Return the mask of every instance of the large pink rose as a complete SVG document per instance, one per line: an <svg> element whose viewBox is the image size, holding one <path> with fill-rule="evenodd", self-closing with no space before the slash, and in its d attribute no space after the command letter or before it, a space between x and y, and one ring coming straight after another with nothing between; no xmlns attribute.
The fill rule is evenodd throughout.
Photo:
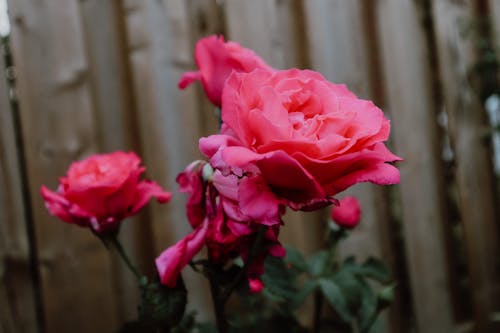
<svg viewBox="0 0 500 333"><path fill-rule="evenodd" d="M181 271L201 249L205 244L211 262L223 265L229 260L239 255L245 260L249 254L250 248L260 230L264 229L260 252L253 260L247 271L248 278L252 281L252 290L256 290L257 281L263 273L264 260L268 254L275 256L284 256L284 251L277 239L284 209L282 204L258 177L247 175L240 177L234 174L223 175L220 171L212 169L206 162L197 161L190 164L177 178L181 191L189 195L186 206L188 219L193 229L192 233L165 250L156 260L156 264L162 283L170 287L174 286Z"/></svg>
<svg viewBox="0 0 500 333"><path fill-rule="evenodd" d="M233 73L226 82L222 98L222 117L223 123L221 134L200 139L200 150L211 159L211 163L222 170L238 168L257 168L267 184L279 197L284 198L292 209L314 209L333 201L332 196L359 182L371 182L382 185L399 183L399 171L388 162L402 160L387 149L384 144L389 135L390 125L382 111L369 101L359 99L344 86L331 83L315 71L295 69L271 72L257 69L249 73Z"/></svg>
<svg viewBox="0 0 500 333"><path fill-rule="evenodd" d="M206 94L210 101L217 106L221 105L222 90L226 80L233 71L240 72L249 72L257 68L272 70L264 61L251 50L241 47L238 43L232 42L224 42L224 38L213 35L200 39L197 43L195 49L195 60L199 70L197 71L184 73L178 82L179 88L183 89L195 81L201 81Z"/></svg>
<svg viewBox="0 0 500 333"><path fill-rule="evenodd" d="M121 221L125 218L135 214L148 203L150 199L154 197L161 203L167 202L171 198L171 193L164 191L156 182L138 179L145 169L141 165L141 161L135 153L118 151L110 154L97 154L81 161L72 163L65 177L59 179L60 185L55 193L44 186L41 187L41 194L50 213L58 217L65 222L91 228L96 234L103 234L116 231Z"/></svg>

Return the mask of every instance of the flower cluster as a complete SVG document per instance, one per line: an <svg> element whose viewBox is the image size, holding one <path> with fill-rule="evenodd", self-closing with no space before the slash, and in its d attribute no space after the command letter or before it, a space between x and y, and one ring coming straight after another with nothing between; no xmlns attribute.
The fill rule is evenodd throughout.
<svg viewBox="0 0 500 333"><path fill-rule="evenodd" d="M259 260L252 262L248 275L251 289L261 289L262 285L257 279L262 272L263 259L267 253L277 256L285 255L277 240L282 215L287 207L296 210L315 210L337 202L334 196L354 184L365 181L384 185L399 183L399 172L391 163L402 159L389 151L384 144L389 135L390 125L383 112L372 103L358 98L343 85L330 83L319 73L308 70L276 70L269 66L252 51L244 48L233 42L224 42L223 37L211 36L200 40L196 46L195 57L199 71L184 73L179 82L179 87L184 88L196 80L200 80L207 96L214 105L221 107L222 121L220 133L200 139L199 149L210 161L193 163L177 178L181 191L188 193L187 214L194 232L161 254L157 261L157 267L165 285L174 285L180 271L205 244L208 249L211 261L223 263L238 254L245 260L259 230L265 229L266 250L260 252Z"/></svg>
<svg viewBox="0 0 500 333"><path fill-rule="evenodd" d="M154 182L139 179L145 170L137 154L119 151L107 154L97 154L72 164L54 192L42 185L41 194L50 213L68 223L88 228L109 247L113 246L138 280L142 296L137 327L151 331L170 331L180 323L187 301L187 293L179 273L190 263L197 272L199 263L204 265L203 273L209 277L219 332L227 332L224 306L233 291L247 280L249 292L258 293L263 289L264 262L267 256L284 258L285 251L278 239L286 209L310 211L333 205L331 217L334 222L328 245L332 247L360 222L361 209L358 200L350 196L338 201L335 196L356 183L366 182L384 185L399 183L399 172L391 163L402 159L389 151L384 144L390 134L390 124L381 110L372 103L358 98L343 85L331 83L316 71L295 69L277 70L268 65L252 51L214 35L200 40L196 45L195 56L198 70L184 73L178 84L182 90L195 81L201 81L208 99L222 111L220 132L200 139L198 147L208 160L192 162L177 178L180 192L187 194L186 213L192 232L165 250L156 259L158 276L150 280L132 264L117 237L120 225L124 219L137 213L154 197L161 203L169 202L171 195ZM300 291L297 298L284 297L292 312L291 304L302 303L309 293L323 295L345 323L352 322L352 313L359 314L361 310L348 308L347 304L365 304L362 297L372 304L360 319L362 331L368 331L380 308L376 294L352 293L351 301L345 300L332 281L337 266L363 289L367 286L359 274L369 276L377 267L379 282L384 282L386 275L380 264L372 260L360 265L350 262L340 266L333 263L332 250L323 250L311 258L317 264L311 265L299 254L294 254L298 273L308 273L311 278L307 288ZM274 269L282 276L289 274L284 261L270 258ZM209 260L192 260L205 246ZM316 332L321 317L318 305L315 328ZM294 276L282 280L293 286ZM265 282L272 288L269 269Z"/></svg>
<svg viewBox="0 0 500 333"><path fill-rule="evenodd" d="M284 256L285 252L277 240L279 227L282 223L281 217L284 212L284 207L276 196L266 187L261 178L249 174L241 175L232 174L224 175L218 170L214 170L208 163L200 161L194 161L177 178L181 192L188 193L187 210L188 220L195 231L161 254L156 261L157 267L164 284L168 286L174 286L178 275L183 268L203 246L207 246L210 262L217 264L223 264L229 260L239 256L245 259L249 257L255 239L260 232L261 236L258 253L253 253L253 257L247 273L252 291L260 284L256 281L263 272L264 259L268 253L274 256Z"/></svg>

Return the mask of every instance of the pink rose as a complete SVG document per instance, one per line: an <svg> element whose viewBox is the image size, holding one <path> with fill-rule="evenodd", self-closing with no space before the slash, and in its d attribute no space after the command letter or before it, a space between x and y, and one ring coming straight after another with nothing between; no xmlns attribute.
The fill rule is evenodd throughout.
<svg viewBox="0 0 500 333"><path fill-rule="evenodd" d="M333 206L331 213L331 218L340 226L349 229L356 227L360 221L361 215L361 211L360 204L357 198L352 196L348 196L338 201L339 202L338 206Z"/></svg>
<svg viewBox="0 0 500 333"><path fill-rule="evenodd" d="M165 191L156 183L151 181L138 181L145 168L140 165L141 161L135 153L118 151L110 154L97 154L81 161L72 163L65 177L59 179L60 183L56 192L51 191L44 186L41 187L41 194L50 213L65 222L91 228L94 232L100 235L117 231L120 222L125 218L135 214L148 203L150 199L154 197L161 203L168 202L172 194Z"/></svg>
<svg viewBox="0 0 500 333"><path fill-rule="evenodd" d="M162 283L170 287L174 286L181 271L206 244L211 263L223 264L239 255L246 259L258 231L262 228L266 229L262 246L262 253L253 261L248 270L248 277L254 279L262 275L264 260L268 253L274 256L284 256L284 251L277 239L281 223L281 217L284 213L284 206L258 178L250 175L240 176L233 174L224 175L218 170L213 170L207 162L197 161L190 164L177 178L181 191L189 195L186 206L188 219L194 231L174 245L165 250L156 260L156 264Z"/></svg>
<svg viewBox="0 0 500 333"><path fill-rule="evenodd" d="M315 71L294 69L270 72L257 69L249 73L234 73L227 79L222 98L222 117L223 123L221 134L200 139L200 150L211 159L211 164L223 170L257 168L267 185L293 209L311 210L333 202L332 196L359 182L369 182L385 185L399 183L399 170L387 163L402 160L387 149L384 144L389 135L390 125L383 112L371 102L359 99L344 86L331 83Z"/></svg>
<svg viewBox="0 0 500 333"><path fill-rule="evenodd" d="M201 81L206 94L210 101L217 106L221 106L221 97L223 88L226 80L232 71L241 72L249 72L257 68L272 70L264 61L251 50L242 47L238 44L234 42L224 42L224 38L213 35L199 40L196 45L195 52L195 60L199 70L197 71L184 73L178 82L179 88L183 89L195 81Z"/></svg>

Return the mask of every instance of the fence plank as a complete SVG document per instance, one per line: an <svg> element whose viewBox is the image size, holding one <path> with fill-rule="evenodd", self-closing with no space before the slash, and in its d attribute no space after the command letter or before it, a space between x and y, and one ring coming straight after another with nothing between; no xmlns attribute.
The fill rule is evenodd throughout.
<svg viewBox="0 0 500 333"><path fill-rule="evenodd" d="M2 46L0 61L0 68L2 75L0 75L0 175L0 232L0 306L0 329L5 332L38 332L38 326L36 312L36 299L31 272L29 242L22 190L24 186L21 176L16 128L17 128L10 102L5 72L6 65L3 57L5 51Z"/></svg>
<svg viewBox="0 0 500 333"><path fill-rule="evenodd" d="M309 44L308 48L312 68L321 72L328 79L333 82L346 84L348 88L362 98L373 99L376 94L370 83L379 82L378 78L371 77L372 72L369 67L373 62L368 55L374 56L367 41L369 37L366 32L371 28L365 16L364 5L361 1L351 1L347 3L340 0L333 1L327 0L313 0L305 3L304 8L307 20L306 27ZM372 256L386 259L392 271L395 271L394 251L389 240L391 236L388 223L389 219L382 189L370 184L362 184L347 190L342 196L353 195L360 199L362 210L362 222L341 245L339 251L342 256L355 255L359 261ZM401 320L398 303L391 307L392 323L386 316L381 324L388 330L390 325L395 332Z"/></svg>
<svg viewBox="0 0 500 333"><path fill-rule="evenodd" d="M175 192L177 188L175 177L188 163L199 157L198 146L199 129L198 110L192 92L182 92L177 89L177 80L185 69L178 67L178 59L184 59L189 53L183 47L186 43L178 43L190 35L179 35L173 34L181 32L188 34L186 29L175 30L175 24L182 24L182 20L189 20L181 14L187 13L185 0L150 1L130 0L125 2L125 6L130 63L137 106L141 145L150 176ZM161 207L156 206L152 211L153 234L157 255L162 250L191 231L185 216L185 197L177 193L168 205ZM205 281L198 276L186 272L185 277L191 295L198 295L190 301L190 306L198 310L202 315L207 313L209 301Z"/></svg>
<svg viewBox="0 0 500 333"><path fill-rule="evenodd" d="M468 37L461 35L460 31L465 23L473 24L474 18L472 5L458 4L452 1L440 1L434 3L434 17L436 24L436 34L440 63L446 109L450 120L450 128L456 163L456 171L461 213L468 263L476 326L477 332L490 332L497 331L489 321L489 316L495 309L495 303L498 296L498 281L497 258L490 253L498 253L498 228L496 224L495 211L494 188L490 185L494 183L489 146L483 137L486 124L486 114L480 101L479 92L474 90L469 82L470 72L474 62L472 37L479 31L471 31Z"/></svg>
<svg viewBox="0 0 500 333"><path fill-rule="evenodd" d="M43 183L55 189L57 178L65 172L70 162L95 151L97 147L95 126L87 81L88 66L85 54L79 8L76 1L56 1L44 2L29 0L8 1L12 19L12 45L18 77L18 88L29 181L34 217L46 328L47 332L108 332L117 329L115 300L111 291L112 279L110 268L110 259L99 240L86 230L60 223L47 213L38 192Z"/></svg>
<svg viewBox="0 0 500 333"><path fill-rule="evenodd" d="M405 160L400 166L401 176L401 195L403 210L403 224L417 328L419 332L451 332L453 325L450 300L450 293L447 287L446 252L443 229L444 213L443 204L444 198L439 165L438 140L436 118L436 106L433 101L431 72L425 32L419 17L420 3L410 1L384 0L378 2L376 7L382 50L386 90L393 121L392 125L397 151Z"/></svg>

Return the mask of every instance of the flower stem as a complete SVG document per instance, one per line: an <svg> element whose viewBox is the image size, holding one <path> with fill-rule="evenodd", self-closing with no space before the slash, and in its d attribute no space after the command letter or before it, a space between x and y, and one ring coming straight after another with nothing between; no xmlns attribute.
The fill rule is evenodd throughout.
<svg viewBox="0 0 500 333"><path fill-rule="evenodd" d="M121 258L125 263L129 269L135 276L137 279L141 279L141 275L139 271L132 263L125 250L116 236L114 236L109 238L110 242L114 246Z"/></svg>
<svg viewBox="0 0 500 333"><path fill-rule="evenodd" d="M210 276L209 278L211 294L215 312L216 322L218 333L228 333L228 324L225 315L225 301L220 293L220 289L213 276Z"/></svg>
<svg viewBox="0 0 500 333"><path fill-rule="evenodd" d="M236 277L229 286L225 289L223 294L221 295L221 299L224 304L226 303L232 293L240 283L243 278L245 277L248 270L254 259L257 255L260 249L263 239L264 241L265 228L261 228L257 234L254 242L251 249L248 257L244 265L241 270Z"/></svg>
<svg viewBox="0 0 500 333"><path fill-rule="evenodd" d="M320 333L321 331L321 323L322 311L324 299L322 294L320 290L316 290L314 294L314 311L313 324L312 333Z"/></svg>

